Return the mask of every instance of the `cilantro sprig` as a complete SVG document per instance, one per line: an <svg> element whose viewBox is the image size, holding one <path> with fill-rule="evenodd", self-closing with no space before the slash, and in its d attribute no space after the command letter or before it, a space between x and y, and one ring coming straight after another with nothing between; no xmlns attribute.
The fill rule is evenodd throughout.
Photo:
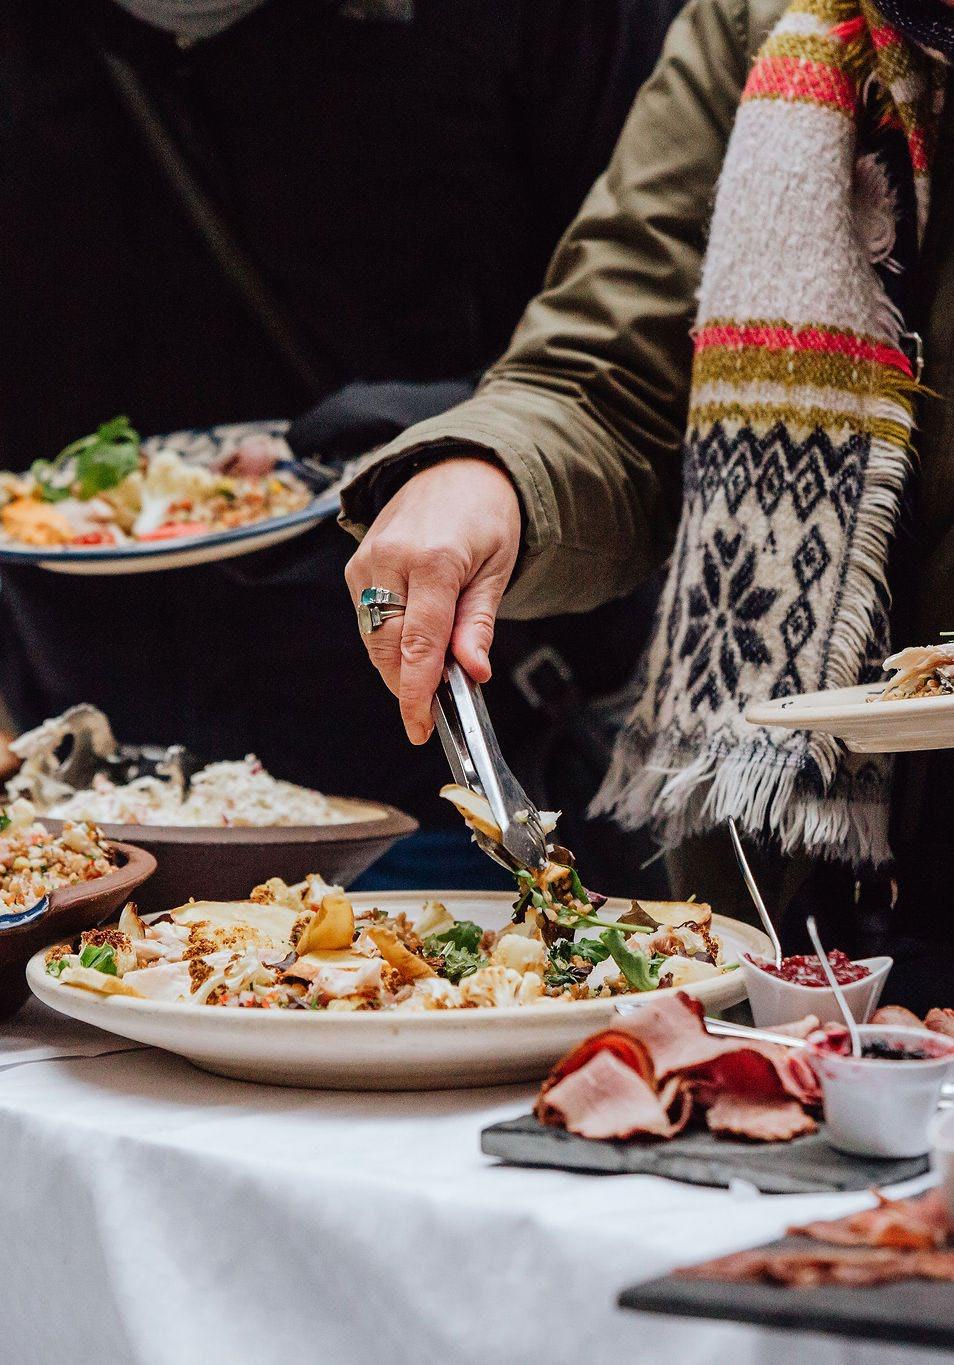
<svg viewBox="0 0 954 1365"><path fill-rule="evenodd" d="M116 486L138 467L140 452L140 436L125 416L118 416L100 425L95 432L68 445L52 461L36 460L31 467L41 498L48 502L58 502L74 494L84 501Z"/></svg>

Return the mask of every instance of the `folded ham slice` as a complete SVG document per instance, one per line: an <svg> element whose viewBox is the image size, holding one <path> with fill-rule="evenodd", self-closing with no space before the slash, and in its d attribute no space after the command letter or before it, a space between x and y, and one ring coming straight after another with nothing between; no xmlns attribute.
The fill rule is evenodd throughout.
<svg viewBox="0 0 954 1365"><path fill-rule="evenodd" d="M938 1191L933 1191L920 1198L898 1201L888 1199L876 1190L878 1202L875 1207L857 1212L837 1220L815 1222L790 1228L788 1233L843 1246L889 1247L903 1249L939 1249L945 1247L950 1231L950 1223L942 1197Z"/></svg>
<svg viewBox="0 0 954 1365"><path fill-rule="evenodd" d="M804 1104L820 1103L820 1091L816 1077L808 1062L795 1050L779 1045L717 1038L707 1033L702 1004L680 991L675 996L647 1002L622 1020L619 1027L637 1039L647 1052L657 1083L677 1073L703 1084L725 1085L737 1074L735 1061L719 1067L721 1059L736 1058L744 1054L769 1064L751 1063L758 1074L756 1095L760 1098L792 1098ZM746 1093L750 1092L752 1078L747 1075L742 1083Z"/></svg>
<svg viewBox="0 0 954 1365"><path fill-rule="evenodd" d="M814 1120L796 1100L783 1101L751 1099L736 1093L718 1097L706 1110L706 1124L711 1131L765 1142L788 1141L795 1137L816 1131L817 1126Z"/></svg>
<svg viewBox="0 0 954 1365"><path fill-rule="evenodd" d="M683 1128L695 1106L705 1113L711 1130L766 1141L786 1140L816 1128L805 1108L820 1102L817 1080L806 1060L785 1046L715 1038L707 1032L701 1006L684 993L644 1003L616 1027L588 1039L560 1060L543 1086L535 1109L540 1120L588 1137L672 1136Z"/></svg>
<svg viewBox="0 0 954 1365"><path fill-rule="evenodd" d="M760 1249L740 1252L695 1266L680 1269L674 1273L681 1278L736 1282L759 1281L797 1287L807 1287L826 1284L859 1287L915 1278L954 1281L954 1252L845 1247L821 1247L804 1251L787 1251Z"/></svg>
<svg viewBox="0 0 954 1365"><path fill-rule="evenodd" d="M931 1031L954 1037L954 1010L947 1008L932 1008L925 1017L924 1027Z"/></svg>
<svg viewBox="0 0 954 1365"><path fill-rule="evenodd" d="M671 1137L686 1124L692 1107L691 1099L677 1080L669 1083L658 1095L651 1084L607 1048L596 1052L583 1066L567 1075L547 1092L544 1103L545 1121L562 1124L570 1131L584 1137L601 1139L628 1138L635 1136Z"/></svg>
<svg viewBox="0 0 954 1365"><path fill-rule="evenodd" d="M875 1011L870 1020L870 1024L888 1027L900 1027L921 1028L925 1026L919 1017L905 1007L889 1005L881 1007Z"/></svg>

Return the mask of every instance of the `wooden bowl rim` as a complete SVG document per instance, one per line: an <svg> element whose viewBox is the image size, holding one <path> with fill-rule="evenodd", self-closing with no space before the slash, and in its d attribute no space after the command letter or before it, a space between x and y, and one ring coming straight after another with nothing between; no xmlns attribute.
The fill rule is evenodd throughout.
<svg viewBox="0 0 954 1365"><path fill-rule="evenodd" d="M106 844L112 853L125 858L123 864L102 876L67 887L57 888L48 896L49 904L45 913L34 918L0 927L0 939L35 933L46 926L53 924L62 913L79 905L92 905L101 900L105 901L118 893L127 895L145 881L156 870L157 860L150 852L124 842L107 839Z"/></svg>
<svg viewBox="0 0 954 1365"><path fill-rule="evenodd" d="M116 825L98 822L98 827L110 842L128 841L128 847L145 843L157 845L233 845L244 846L294 844L354 844L388 839L395 840L415 832L419 827L418 821L398 808L375 801L363 801L357 798L329 797L333 801L352 806L371 807L382 812L380 817L338 824L307 826L204 826ZM62 827L63 821L40 815L41 820L54 832Z"/></svg>

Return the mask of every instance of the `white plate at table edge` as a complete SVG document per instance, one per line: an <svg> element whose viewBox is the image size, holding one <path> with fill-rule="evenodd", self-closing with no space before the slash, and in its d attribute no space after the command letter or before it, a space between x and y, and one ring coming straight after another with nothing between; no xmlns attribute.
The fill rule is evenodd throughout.
<svg viewBox="0 0 954 1365"><path fill-rule="evenodd" d="M450 1011L313 1012L278 1010L246 1010L100 996L64 985L47 974L42 951L27 964L27 980L35 995L56 1011L131 1040L161 1047L219 1075L265 1083L348 1090L416 1090L504 1084L539 1079L574 1044L617 1021L614 999ZM425 899L441 899L456 918L473 918L487 927L501 928L510 918L513 893L427 890L353 894L356 910L376 906L394 913L418 910ZM740 970L688 986L709 1012L724 1009L745 1000L746 987ZM716 915L712 920L730 962L741 952L768 953L771 945L760 929ZM609 919L628 910L630 901L613 898L602 911ZM625 999L653 999L655 993Z"/></svg>
<svg viewBox="0 0 954 1365"><path fill-rule="evenodd" d="M0 542L0 562L26 564L62 573L81 575L102 575L150 572L186 567L239 556L274 546L302 534L321 521L337 513L340 505L339 486L335 485L321 493L299 511L230 530L191 536L186 539L109 547L67 548L51 553L49 549L17 546Z"/></svg>
<svg viewBox="0 0 954 1365"><path fill-rule="evenodd" d="M902 752L954 748L954 695L890 701L867 700L879 697L886 683L882 682L749 703L744 716L750 724L762 727L820 731L841 739L854 752Z"/></svg>

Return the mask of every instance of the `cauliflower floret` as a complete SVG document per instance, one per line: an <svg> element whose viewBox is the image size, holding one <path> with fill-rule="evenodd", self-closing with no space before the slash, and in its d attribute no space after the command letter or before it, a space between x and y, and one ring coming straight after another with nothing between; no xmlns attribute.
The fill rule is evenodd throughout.
<svg viewBox="0 0 954 1365"><path fill-rule="evenodd" d="M661 984L666 977L665 984L680 987L721 974L720 969L710 963L678 956L671 956L663 966L660 975Z"/></svg>
<svg viewBox="0 0 954 1365"><path fill-rule="evenodd" d="M436 900L426 900L421 913L411 921L414 932L419 938L423 939L431 935L443 933L452 928L455 922L454 918L443 904Z"/></svg>
<svg viewBox="0 0 954 1365"><path fill-rule="evenodd" d="M460 990L462 1004L474 1006L504 1006L527 1003L528 998L535 998L535 981L539 987L536 995L542 994L543 982L535 972L525 975L508 967L493 965L478 970L461 981ZM524 988L524 982L530 983Z"/></svg>
<svg viewBox="0 0 954 1365"><path fill-rule="evenodd" d="M398 1009L409 1010L452 1009L457 1008L462 1004L460 988L440 976L434 976L415 980L412 994L394 1007Z"/></svg>
<svg viewBox="0 0 954 1365"><path fill-rule="evenodd" d="M155 454L149 462L144 482L144 492L146 496L163 496L175 498L201 498L212 490L221 478L200 465L186 462L176 450L162 449Z"/></svg>
<svg viewBox="0 0 954 1365"><path fill-rule="evenodd" d="M286 884L281 878L273 877L253 889L249 898L252 902L263 905L272 904L281 905L300 913L305 910L303 894L307 888L307 883L302 882L293 886Z"/></svg>
<svg viewBox="0 0 954 1365"><path fill-rule="evenodd" d="M512 969L520 973L535 972L542 977L546 969L547 955L544 945L540 940L524 936L511 932L507 932L499 938L491 954L491 964Z"/></svg>

